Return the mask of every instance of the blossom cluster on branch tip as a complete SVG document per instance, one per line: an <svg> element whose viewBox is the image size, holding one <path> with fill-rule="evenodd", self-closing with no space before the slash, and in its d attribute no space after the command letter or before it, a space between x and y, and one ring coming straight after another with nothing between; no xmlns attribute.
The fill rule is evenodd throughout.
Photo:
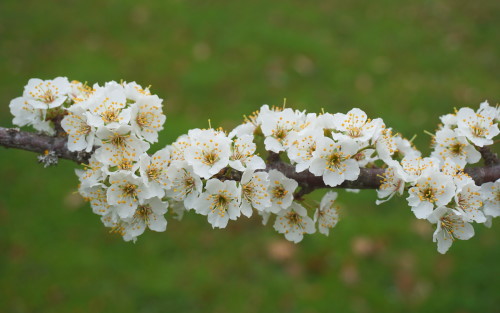
<svg viewBox="0 0 500 313"><path fill-rule="evenodd" d="M416 217L437 225L434 237L440 253L446 252L455 239L469 239L474 233L471 223L491 224L491 219L500 215L500 180L479 186L463 172L466 165L476 163L482 158L478 148L493 144L498 132L500 109L484 102L476 112L466 107L440 118L442 123L433 137L433 151L429 157L423 157L410 141L386 126L381 118L371 119L362 110L355 108L346 113L310 113L289 108L263 106L230 132L219 129L192 129L169 145L151 155L147 153L151 143L155 143L166 119L162 111L162 99L136 83L114 82L91 86L59 77L53 80L30 79L22 96L11 101L10 108L17 126L31 125L40 131L56 135L59 126L68 136L68 150L94 152L84 169L76 171L80 181L79 191L105 225L123 236L126 241L134 240L146 230L165 231L167 225L166 214L168 207L175 218L181 219L187 210L205 216L213 228L225 228L230 221L256 214L261 215L264 225L272 218L274 229L293 242L300 242L305 234L320 233L327 235L338 222L337 192L328 191L319 204L303 197L312 187L288 177L273 166L273 162L290 163L297 173L307 172L322 178L325 186L333 187L358 179L361 167L382 167L386 169L381 179L377 205L408 191L408 203Z"/></svg>

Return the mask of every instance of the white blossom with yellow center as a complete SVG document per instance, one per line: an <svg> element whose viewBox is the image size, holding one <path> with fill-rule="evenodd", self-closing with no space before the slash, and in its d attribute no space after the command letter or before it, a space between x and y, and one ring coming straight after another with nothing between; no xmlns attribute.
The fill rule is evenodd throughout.
<svg viewBox="0 0 500 313"><path fill-rule="evenodd" d="M292 204L293 200L293 193L298 188L298 184L295 180L288 178L283 174L279 171L275 170L269 170L269 187L268 192L270 196L271 206L267 210L272 213L277 213L287 208Z"/></svg>
<svg viewBox="0 0 500 313"><path fill-rule="evenodd" d="M131 105L131 116L130 121L133 131L138 137L146 140L149 142L153 143L158 141L158 132L162 130L166 117L162 111L162 99L155 95L149 96L141 96L135 103Z"/></svg>
<svg viewBox="0 0 500 313"><path fill-rule="evenodd" d="M323 180L326 185L333 187L339 185L346 180L354 180L358 178L360 171L358 162L352 158L358 151L358 145L355 141L351 140L336 142L330 138L325 137L318 140L316 149L313 154L313 160L310 166L309 171L317 176L323 176Z"/></svg>
<svg viewBox="0 0 500 313"><path fill-rule="evenodd" d="M456 205L456 210L462 215L463 219L469 222L473 221L478 223L482 223L486 222L486 218L481 208L483 205L482 197L480 191L480 187L475 185L475 183L469 183L458 190L454 197Z"/></svg>
<svg viewBox="0 0 500 313"><path fill-rule="evenodd" d="M211 179L206 182L205 190L195 202L195 209L197 213L208 216L208 221L212 226L214 228L225 228L227 225L229 220L236 220L241 214L240 208L241 194L241 190L237 185L235 181L227 180L223 182L217 179Z"/></svg>
<svg viewBox="0 0 500 313"><path fill-rule="evenodd" d="M417 179L414 187L409 189L409 196L407 199L408 203L412 208L412 210L417 218L424 219L430 215L435 207L443 206L449 203L455 194L455 185L450 177L439 172L432 172Z"/></svg>
<svg viewBox="0 0 500 313"><path fill-rule="evenodd" d="M210 129L194 129L189 131L188 135L190 140L191 145L185 149L185 159L193 168L194 172L201 177L208 179L217 173L228 165L231 152L231 140L221 131Z"/></svg>
<svg viewBox="0 0 500 313"><path fill-rule="evenodd" d="M84 151L89 152L93 149L96 132L95 128L87 123L87 115L84 113L88 110L83 105L76 104L67 109L67 114L61 122L61 126L68 135L68 150L73 151Z"/></svg>
<svg viewBox="0 0 500 313"><path fill-rule="evenodd" d="M268 188L269 186L269 174L265 172L255 172L249 169L244 172L241 179L241 188L242 192L241 199L241 205L240 209L242 214L248 217L251 216L254 208L258 211L263 211L271 206L271 202Z"/></svg>
<svg viewBox="0 0 500 313"><path fill-rule="evenodd" d="M437 224L437 227L433 235L433 241L437 243L437 250L442 254L446 253L456 239L467 240L474 236L474 230L471 224L464 220L462 216L455 211L445 206L440 206L427 218L432 223Z"/></svg>
<svg viewBox="0 0 500 313"><path fill-rule="evenodd" d="M500 130L499 130L497 122L495 122L496 116L496 112L488 110L482 110L481 113L477 113L469 108L461 108L457 113L457 126L456 130L457 134L467 137L472 143L480 147L493 144L493 137L499 134Z"/></svg>
<svg viewBox="0 0 500 313"><path fill-rule="evenodd" d="M97 137L102 145L95 151L96 160L110 166L117 166L125 162L137 161L142 154L149 149L149 144L141 140L131 133L131 127L127 125L122 125L113 130L103 127L97 130Z"/></svg>
<svg viewBox="0 0 500 313"><path fill-rule="evenodd" d="M323 131L319 131L313 128L309 128L302 131L297 133L297 132L292 133L289 137L289 147L287 151L287 155L292 162L295 163L296 171L301 172L309 168L313 160L313 155L316 150L318 140L324 138Z"/></svg>
<svg viewBox="0 0 500 313"><path fill-rule="evenodd" d="M129 124L131 116L131 109L127 107L127 102L122 85L107 83L105 87L97 87L96 91L84 102L88 108L87 117L89 125L99 128L105 126L110 129L114 129L120 126Z"/></svg>
<svg viewBox="0 0 500 313"><path fill-rule="evenodd" d="M459 136L455 131L445 128L436 132L434 150L431 155L432 156L438 158L442 163L448 158L450 159L462 167L469 163L470 164L477 163L481 159L481 155L467 140L465 136Z"/></svg>
<svg viewBox="0 0 500 313"><path fill-rule="evenodd" d="M166 191L166 195L176 201L183 202L185 207L188 209L194 208L194 203L202 191L202 182L199 176L194 173L193 168L184 161L172 161L166 172L169 185L165 186Z"/></svg>
<svg viewBox="0 0 500 313"><path fill-rule="evenodd" d="M290 134L300 130L300 125L304 114L294 110L287 108L280 111L268 110L261 110L258 118L261 123L261 128L262 132L266 138L265 138L264 142L266 150L276 152L285 151L288 144Z"/></svg>
<svg viewBox="0 0 500 313"><path fill-rule="evenodd" d="M243 136L233 139L232 152L229 161L229 166L239 171L244 171L248 169L252 170L263 169L266 167L264 162L262 158L255 154L256 149L256 145L253 141L253 136L249 135L243 135Z"/></svg>
<svg viewBox="0 0 500 313"><path fill-rule="evenodd" d="M282 234L284 234L286 239L295 243L300 242L303 238L304 234L311 234L316 231L314 221L307 215L307 211L304 207L294 201L286 210L281 210L277 215L274 225L275 230Z"/></svg>
<svg viewBox="0 0 500 313"><path fill-rule="evenodd" d="M14 117L12 123L15 125L22 127L23 126L30 125L34 127L38 131L46 133L54 136L55 132L50 122L45 120L46 110L38 109L34 108L30 103L29 105L28 99L24 97L18 97L10 101L9 107L11 113Z"/></svg>
<svg viewBox="0 0 500 313"><path fill-rule="evenodd" d="M140 157L139 164L139 169L140 175L143 180L145 185L150 191L152 196L155 196L159 198L163 197L165 193L165 189L169 188L171 183L167 175L167 170L170 164L170 154L168 149L164 148L164 149L158 151L151 156L145 153Z"/></svg>
<svg viewBox="0 0 500 313"><path fill-rule="evenodd" d="M109 204L114 206L118 215L122 218L132 217L140 202L145 200L151 198L150 192L144 185L141 179L132 173L124 171L120 171L110 175L109 180L110 185L107 191L107 199Z"/></svg>
<svg viewBox="0 0 500 313"><path fill-rule="evenodd" d="M380 178L382 183L377 191L377 197L381 200L376 200L376 204L378 205L387 201L391 199L396 194L402 195L404 191L405 185L404 181L398 174L398 170L396 169L399 164L394 164L386 169Z"/></svg>
<svg viewBox="0 0 500 313"><path fill-rule="evenodd" d="M61 106L68 98L68 94L70 93L71 89L70 83L66 77L58 77L52 80L43 80L34 78L29 80L24 90L23 96L34 109L43 109L45 110L55 108Z"/></svg>
<svg viewBox="0 0 500 313"><path fill-rule="evenodd" d="M383 127L383 121L379 118L372 120L368 118L365 112L357 108L353 108L346 114L338 113L334 114L335 129L340 133L333 133L332 136L335 140L354 140L359 143L367 142L372 139L379 129Z"/></svg>
<svg viewBox="0 0 500 313"><path fill-rule="evenodd" d="M129 237L134 240L143 233L148 228L153 231L160 232L164 232L167 226L167 222L164 215L167 212L168 202L162 202L159 198L155 197L150 199L144 200L138 205L132 217L125 218L124 229L125 236Z"/></svg>

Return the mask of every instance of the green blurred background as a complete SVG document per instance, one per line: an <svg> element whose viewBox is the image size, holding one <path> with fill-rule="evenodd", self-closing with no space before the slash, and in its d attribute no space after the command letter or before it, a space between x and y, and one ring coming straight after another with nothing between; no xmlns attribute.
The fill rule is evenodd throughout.
<svg viewBox="0 0 500 313"><path fill-rule="evenodd" d="M24 1L2 0L0 4L0 126L12 127L8 102L19 95L30 77L46 79L62 76L91 83L122 79L152 86L152 91L166 100L165 112L168 117L157 150L191 128L206 127L210 117L213 125L231 128L263 104L280 105L286 96L288 106L312 111L345 112L359 106L372 117L382 117L388 125L410 138L417 133L416 145L427 153L429 138L422 130L433 131L440 115L462 106L477 107L485 98L496 104L500 81L499 0L379 1L110 1ZM340 192L341 221L328 238L318 234L306 237L299 245L289 244L269 226L263 228L258 217L231 222L226 230L212 230L205 218L188 213L182 222L170 219L166 233L146 233L133 245L110 233L75 192L77 184L73 163L62 161L56 168L42 169L31 152L0 149L0 312L404 312L500 312L500 228L476 227L476 236L468 241L455 243L447 255L439 255L432 240L432 227L416 220L403 200L397 199L376 208L374 190L355 195Z"/></svg>

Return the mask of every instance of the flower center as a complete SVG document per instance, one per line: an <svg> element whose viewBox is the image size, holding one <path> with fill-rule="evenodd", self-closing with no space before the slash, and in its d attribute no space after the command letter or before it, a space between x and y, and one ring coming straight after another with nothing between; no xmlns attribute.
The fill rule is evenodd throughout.
<svg viewBox="0 0 500 313"><path fill-rule="evenodd" d="M211 211L214 212L218 211L217 212L219 216L223 217L227 211L231 200L229 197L224 194L218 193L220 194L215 194L211 195L212 199L212 204Z"/></svg>
<svg viewBox="0 0 500 313"><path fill-rule="evenodd" d="M137 195L137 185L131 184L132 183L128 183L124 185L123 184L122 189L123 193L127 196L132 197L136 197Z"/></svg>
<svg viewBox="0 0 500 313"><path fill-rule="evenodd" d="M453 144L449 147L449 149L452 155L458 156L462 155L464 151L463 150L465 144L464 144L457 142Z"/></svg>
<svg viewBox="0 0 500 313"><path fill-rule="evenodd" d="M56 96L51 89L47 89L40 97L43 102L47 104L49 104L56 100Z"/></svg>
<svg viewBox="0 0 500 313"><path fill-rule="evenodd" d="M109 109L103 112L102 115L102 119L105 123L109 123L117 121L119 116L120 110L118 109L112 108L114 109Z"/></svg>
<svg viewBox="0 0 500 313"><path fill-rule="evenodd" d="M139 126L141 128L151 126L154 116L151 112L143 112L139 114L138 114L136 118L136 122Z"/></svg>
<svg viewBox="0 0 500 313"><path fill-rule="evenodd" d="M132 162L128 159L127 158L123 158L118 166L121 170L131 170L133 166L133 162Z"/></svg>
<svg viewBox="0 0 500 313"><path fill-rule="evenodd" d="M485 135L486 131L486 129L480 125L478 124L474 124L476 125L471 126L472 134L477 137L481 137Z"/></svg>
<svg viewBox="0 0 500 313"><path fill-rule="evenodd" d="M159 168L155 167L148 167L147 171L146 172L147 176L150 180L157 181L161 171L160 170Z"/></svg>
<svg viewBox="0 0 500 313"><path fill-rule="evenodd" d="M288 193L288 191L281 185L277 185L279 186L274 187L272 192L275 198L281 199L285 197Z"/></svg>
<svg viewBox="0 0 500 313"><path fill-rule="evenodd" d="M127 143L126 139L130 136L129 135L125 135L115 134L111 139L110 141L112 145L118 148L122 148L122 149L126 147Z"/></svg>
<svg viewBox="0 0 500 313"><path fill-rule="evenodd" d="M302 216L300 216L297 212L293 211L289 212L288 211L286 218L288 219L289 223L294 224L292 225L297 225L301 226L302 222Z"/></svg>
<svg viewBox="0 0 500 313"><path fill-rule="evenodd" d="M205 153L203 153L202 162L207 165L211 165L210 166L214 164L219 160L219 156L215 150L212 150L212 151Z"/></svg>
<svg viewBox="0 0 500 313"><path fill-rule="evenodd" d="M428 201L432 203L436 202L437 200L435 195L435 191L432 187L428 186L428 187L421 190L420 195L420 199L423 201Z"/></svg>
<svg viewBox="0 0 500 313"><path fill-rule="evenodd" d="M150 206L148 205L139 205L134 214L134 218L138 218L145 221L148 225L149 221L149 217L152 213L152 210Z"/></svg>
<svg viewBox="0 0 500 313"><path fill-rule="evenodd" d="M340 165L343 160L343 156L339 153L334 153L330 155L328 159L328 162L330 166L337 167Z"/></svg>

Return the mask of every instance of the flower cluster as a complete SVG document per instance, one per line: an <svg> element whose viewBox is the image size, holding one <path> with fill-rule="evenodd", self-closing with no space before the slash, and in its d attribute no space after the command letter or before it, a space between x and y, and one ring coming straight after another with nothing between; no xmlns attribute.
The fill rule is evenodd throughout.
<svg viewBox="0 0 500 313"><path fill-rule="evenodd" d="M76 171L80 181L79 192L90 204L94 213L100 215L103 224L122 236L126 241L134 240L146 230L165 231L167 224L165 214L168 208L180 220L187 210L205 216L213 228L226 228L230 220L259 214L266 225L272 218L275 230L294 242L300 242L306 234L319 232L327 236L338 221L337 193L328 191L319 203L307 202L303 196L311 190L317 188L346 186L345 182L358 179L362 168L384 168L376 204L380 204L407 191L407 201L416 217L438 225L433 239L438 242L438 252L445 253L455 239L469 239L474 233L471 223L491 224L491 219L500 215L500 180L478 186L464 171L465 165L476 163L481 159L480 148L493 144L499 130L500 109L484 102L476 112L467 107L441 118L442 124L433 136L433 150L430 157L423 157L410 141L386 127L381 118L371 119L362 110L355 108L346 113L309 113L288 108L263 106L230 132L219 129L192 129L171 144L149 155L150 144L155 143L166 119L162 111L162 99L136 83L114 82L91 86L59 77L53 80L31 79L22 96L11 101L10 108L17 126L31 125L41 132L68 136L67 148L71 151L84 151L93 153L85 169ZM317 177L324 184L312 187L300 180L301 174ZM287 177L283 166L293 169L293 176ZM258 152L259 147L267 158L267 164Z"/></svg>
<svg viewBox="0 0 500 313"><path fill-rule="evenodd" d="M387 161L388 169L384 172L383 183L378 191L379 198L387 198L376 202L379 204L389 199L395 194L401 195L407 187L408 194L407 200L415 216L420 219L426 219L437 226L433 239L437 244L439 253L445 253L456 239L467 240L475 234L471 223L482 223L491 226L491 219L500 215L500 180L480 186L476 185L473 179L464 172L464 167L468 164L473 164L479 162L481 155L478 149L484 146L493 144L493 139L499 132L498 124L500 111L498 107L489 106L488 102L483 102L476 112L469 108L462 108L454 114L449 114L441 117L442 124L433 136L433 150L430 157L423 158L418 155L410 154L399 160Z"/></svg>
<svg viewBox="0 0 500 313"><path fill-rule="evenodd" d="M22 126L28 125L33 126L36 130L50 134L55 134L53 119L61 112L62 108L67 107L72 103L72 99L74 92L80 88L83 94L85 90L80 83L74 82L70 83L66 77L59 77L51 80L30 79L24 89L23 96L13 99L10 104L10 111L14 117L13 122L15 125Z"/></svg>

